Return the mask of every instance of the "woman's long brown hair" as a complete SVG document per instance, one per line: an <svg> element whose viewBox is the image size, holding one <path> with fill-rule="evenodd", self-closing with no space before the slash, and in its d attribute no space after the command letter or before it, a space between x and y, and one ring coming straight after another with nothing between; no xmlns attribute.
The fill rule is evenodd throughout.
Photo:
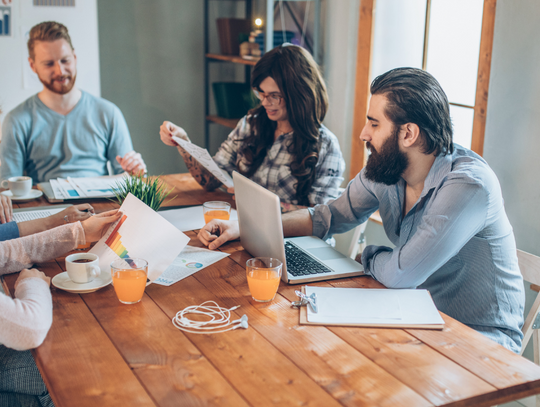
<svg viewBox="0 0 540 407"><path fill-rule="evenodd" d="M265 54L255 66L252 75L251 87L260 91L260 83L269 76L276 82L285 101L288 118L293 130L293 141L288 147L289 152L293 155L294 159L290 166L291 174L297 179L296 190L296 197L298 204L308 206L309 202L308 196L315 179L315 169L319 156L320 142L319 132L328 108L328 98L325 84L318 67L312 56L301 47L288 44L283 46L277 47ZM251 177L263 162L268 150L273 144L277 123L269 119L264 106L260 105L248 112L248 120L251 130L250 134L243 140L242 154L247 161L245 168L237 167L245 176Z"/></svg>

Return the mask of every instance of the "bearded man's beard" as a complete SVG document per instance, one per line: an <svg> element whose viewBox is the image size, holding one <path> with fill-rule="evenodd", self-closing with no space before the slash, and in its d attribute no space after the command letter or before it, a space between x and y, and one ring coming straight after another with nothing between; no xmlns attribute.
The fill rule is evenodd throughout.
<svg viewBox="0 0 540 407"><path fill-rule="evenodd" d="M71 75L64 75L60 77L56 77L52 79L48 82L39 78L43 85L52 92L62 95L66 94L70 92L74 86L76 81L76 75L72 77ZM70 79L66 85L61 84L59 87L54 85L56 81L57 83L59 79L62 80L66 78Z"/></svg>
<svg viewBox="0 0 540 407"><path fill-rule="evenodd" d="M366 146L370 149L371 153L366 164L365 175L367 179L373 182L380 183L387 185L395 185L401 178L409 163L408 156L399 149L399 127L394 125L393 135L388 138L381 147L378 153L370 142L366 142Z"/></svg>

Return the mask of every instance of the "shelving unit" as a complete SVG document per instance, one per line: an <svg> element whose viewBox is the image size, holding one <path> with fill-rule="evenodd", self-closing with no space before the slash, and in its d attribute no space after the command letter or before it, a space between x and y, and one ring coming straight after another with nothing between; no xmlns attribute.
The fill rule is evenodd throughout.
<svg viewBox="0 0 540 407"><path fill-rule="evenodd" d="M245 59L239 56L238 56L215 54L208 53L207 55L206 53L206 58L210 60L222 61L226 61L234 63L253 66L255 65L257 61L253 60Z"/></svg>
<svg viewBox="0 0 540 407"><path fill-rule="evenodd" d="M250 82L251 70L257 61L243 58L239 56L210 53L209 48L209 24L216 24L209 21L209 3L220 0L205 0L204 10L205 54L205 70L204 74L205 86L205 147L209 149L210 141L210 124L212 123L221 125L230 128L235 128L240 119L227 119L210 114L210 90L211 86L210 81L209 67L210 63L231 63L245 65L245 71L244 78L245 82ZM266 0L265 43L265 52L271 50L274 46L273 42L274 20L275 11L279 0ZM319 63L319 40L321 0L284 0L287 1L305 1L314 2L315 12L313 35L313 55L315 60ZM245 2L245 17L251 21L253 20L252 5L253 0L235 0ZM293 15L293 19L298 27L298 22Z"/></svg>
<svg viewBox="0 0 540 407"><path fill-rule="evenodd" d="M235 128L239 120L240 119L228 119L221 117L213 115L207 115L206 117L206 121L215 123L233 129Z"/></svg>
<svg viewBox="0 0 540 407"><path fill-rule="evenodd" d="M209 149L210 141L210 131L209 127L212 122L229 128L235 128L239 119L228 119L220 117L214 115L210 115L210 84L209 63L232 63L245 65L245 81L250 82L251 67L255 65L257 61L248 60L239 56L214 54L209 52L210 49L209 44L209 3L213 1L220 1L218 0L205 0L204 11L205 53L205 64L204 62L205 71L204 75L205 85L205 147ZM245 18L252 21L252 0L237 0L245 2Z"/></svg>

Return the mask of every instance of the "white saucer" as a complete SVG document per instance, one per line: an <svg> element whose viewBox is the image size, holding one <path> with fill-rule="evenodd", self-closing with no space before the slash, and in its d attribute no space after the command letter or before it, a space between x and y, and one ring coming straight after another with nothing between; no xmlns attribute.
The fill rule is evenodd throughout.
<svg viewBox="0 0 540 407"><path fill-rule="evenodd" d="M57 288L73 293L88 293L93 292L108 285L112 282L111 274L101 275L96 278L91 282L82 284L74 283L68 276L67 272L63 272L55 276L52 280L52 284Z"/></svg>
<svg viewBox="0 0 540 407"><path fill-rule="evenodd" d="M18 202L32 200L41 197L44 193L40 190L32 189L30 193L29 194L24 196L14 197L11 191L9 190L4 191L0 192L0 194L10 197L12 201L20 201Z"/></svg>

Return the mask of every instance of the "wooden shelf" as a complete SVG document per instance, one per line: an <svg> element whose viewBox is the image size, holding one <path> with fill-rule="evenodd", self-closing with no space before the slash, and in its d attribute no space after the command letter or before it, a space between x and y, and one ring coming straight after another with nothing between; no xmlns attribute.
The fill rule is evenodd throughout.
<svg viewBox="0 0 540 407"><path fill-rule="evenodd" d="M210 116L206 116L206 120L209 121L222 125L229 128L234 129L237 125L240 119L228 119L217 116L216 116L208 115Z"/></svg>
<svg viewBox="0 0 540 407"><path fill-rule="evenodd" d="M253 66L259 61L255 60L245 59L239 56L229 55L213 54L209 53L205 55L209 59L224 61Z"/></svg>

